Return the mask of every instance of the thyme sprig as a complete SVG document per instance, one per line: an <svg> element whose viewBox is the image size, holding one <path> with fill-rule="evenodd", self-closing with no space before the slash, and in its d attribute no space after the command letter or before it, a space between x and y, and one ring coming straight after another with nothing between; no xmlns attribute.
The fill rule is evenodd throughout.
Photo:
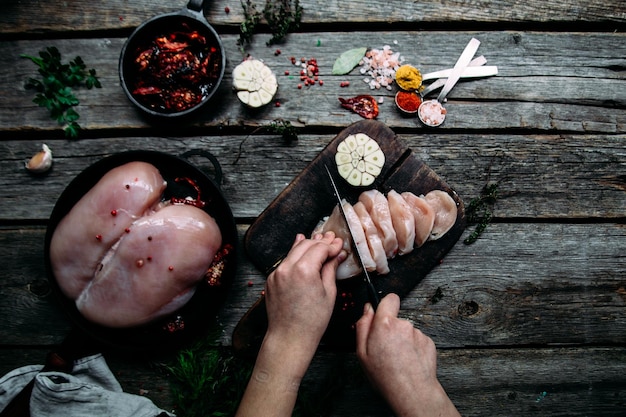
<svg viewBox="0 0 626 417"><path fill-rule="evenodd" d="M281 135L284 140L289 143L298 139L297 132L296 128L287 120L282 119L278 118L273 120L265 127L269 132Z"/></svg>
<svg viewBox="0 0 626 417"><path fill-rule="evenodd" d="M485 185L481 191L481 195L473 199L472 199L466 208L466 217L468 224L476 225L474 229L464 241L464 243L468 245L474 243L486 229L493 217L493 208L499 196L498 189L498 182Z"/></svg>
<svg viewBox="0 0 626 417"><path fill-rule="evenodd" d="M48 47L40 52L38 57L22 54L21 57L29 59L39 67L38 71L41 76L41 80L30 78L25 82L25 88L34 90L38 93L32 101L41 107L45 107L50 113L50 117L63 126L66 137L76 138L81 127L78 123L79 115L74 108L80 101L74 96L72 88L83 85L89 89L102 87L94 69L88 69L80 56L66 64L61 63L61 55L56 47Z"/></svg>
<svg viewBox="0 0 626 417"><path fill-rule="evenodd" d="M243 9L244 19L240 26L240 36L238 42L239 46L243 49L245 45L250 43L257 30L258 25L264 20L268 24L272 37L265 43L269 46L280 42L285 38L288 33L298 29L302 18L303 10L298 0L266 0L264 7L260 12L252 0L242 0L241 3Z"/></svg>

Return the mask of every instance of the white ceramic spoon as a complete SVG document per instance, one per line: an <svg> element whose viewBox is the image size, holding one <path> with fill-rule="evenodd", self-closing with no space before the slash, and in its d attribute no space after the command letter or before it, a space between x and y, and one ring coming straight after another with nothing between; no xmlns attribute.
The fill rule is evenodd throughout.
<svg viewBox="0 0 626 417"><path fill-rule="evenodd" d="M425 125L432 127L440 126L444 122L446 111L442 104L447 95L458 81L461 75L470 62L477 50L480 44L479 40L472 38L457 61L452 72L446 82L437 99L423 101L418 108L418 116Z"/></svg>

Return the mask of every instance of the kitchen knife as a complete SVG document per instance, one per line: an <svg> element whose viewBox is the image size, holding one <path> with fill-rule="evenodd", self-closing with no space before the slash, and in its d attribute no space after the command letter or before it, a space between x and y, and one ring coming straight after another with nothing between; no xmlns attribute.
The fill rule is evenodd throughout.
<svg viewBox="0 0 626 417"><path fill-rule="evenodd" d="M345 222L350 236L353 252L362 269L370 303L375 310L376 310L380 301L380 297L373 284L363 261L357 245L354 238L354 234L350 224L348 221L343 205L342 199L337 188L332 175L328 167L325 164L325 167L331 182L335 196L336 196L340 211Z"/></svg>

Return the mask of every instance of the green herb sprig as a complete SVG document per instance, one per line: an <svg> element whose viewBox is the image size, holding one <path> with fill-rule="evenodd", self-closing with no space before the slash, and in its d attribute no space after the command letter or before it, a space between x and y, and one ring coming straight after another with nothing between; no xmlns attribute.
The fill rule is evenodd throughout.
<svg viewBox="0 0 626 417"><path fill-rule="evenodd" d="M60 51L55 47L48 47L39 52L39 58L23 54L20 56L29 59L39 67L38 71L41 76L41 80L29 78L25 84L25 88L34 90L38 93L32 101L41 107L45 107L50 113L50 117L64 126L65 137L76 138L81 127L78 123L79 115L74 108L80 101L74 96L72 88L83 85L89 89L102 87L94 69L88 69L80 56L78 56L67 64L62 64Z"/></svg>
<svg viewBox="0 0 626 417"><path fill-rule="evenodd" d="M474 243L486 229L493 217L493 207L499 197L498 188L498 183L486 184L483 188L479 197L472 199L466 208L466 216L468 224L472 224L476 225L474 229L464 241L464 243L468 245Z"/></svg>
<svg viewBox="0 0 626 417"><path fill-rule="evenodd" d="M298 139L297 132L296 128L287 120L282 119L278 118L271 121L266 127L268 132L277 134L281 135L285 142L290 143Z"/></svg>
<svg viewBox="0 0 626 417"><path fill-rule="evenodd" d="M252 0L242 0L241 3L243 9L244 19L240 26L240 37L238 41L239 46L243 49L245 45L251 42L259 24L264 20L268 24L272 37L265 43L269 46L280 42L285 38L288 33L298 29L302 18L303 9L300 5L299 0L266 0L263 10L259 11Z"/></svg>

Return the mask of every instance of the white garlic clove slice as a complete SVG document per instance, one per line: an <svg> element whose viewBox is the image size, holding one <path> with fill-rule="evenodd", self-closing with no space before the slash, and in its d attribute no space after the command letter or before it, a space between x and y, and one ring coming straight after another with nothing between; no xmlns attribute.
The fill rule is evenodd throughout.
<svg viewBox="0 0 626 417"><path fill-rule="evenodd" d="M337 147L337 151L335 159L339 173L349 183L354 186L366 186L371 185L382 171L385 160L385 156L376 141L363 133L356 134L347 136Z"/></svg>
<svg viewBox="0 0 626 417"><path fill-rule="evenodd" d="M261 61L254 59L247 59L237 65L233 71L233 85L238 97L243 104L256 108L270 103L277 91L278 85L277 78L270 68Z"/></svg>

